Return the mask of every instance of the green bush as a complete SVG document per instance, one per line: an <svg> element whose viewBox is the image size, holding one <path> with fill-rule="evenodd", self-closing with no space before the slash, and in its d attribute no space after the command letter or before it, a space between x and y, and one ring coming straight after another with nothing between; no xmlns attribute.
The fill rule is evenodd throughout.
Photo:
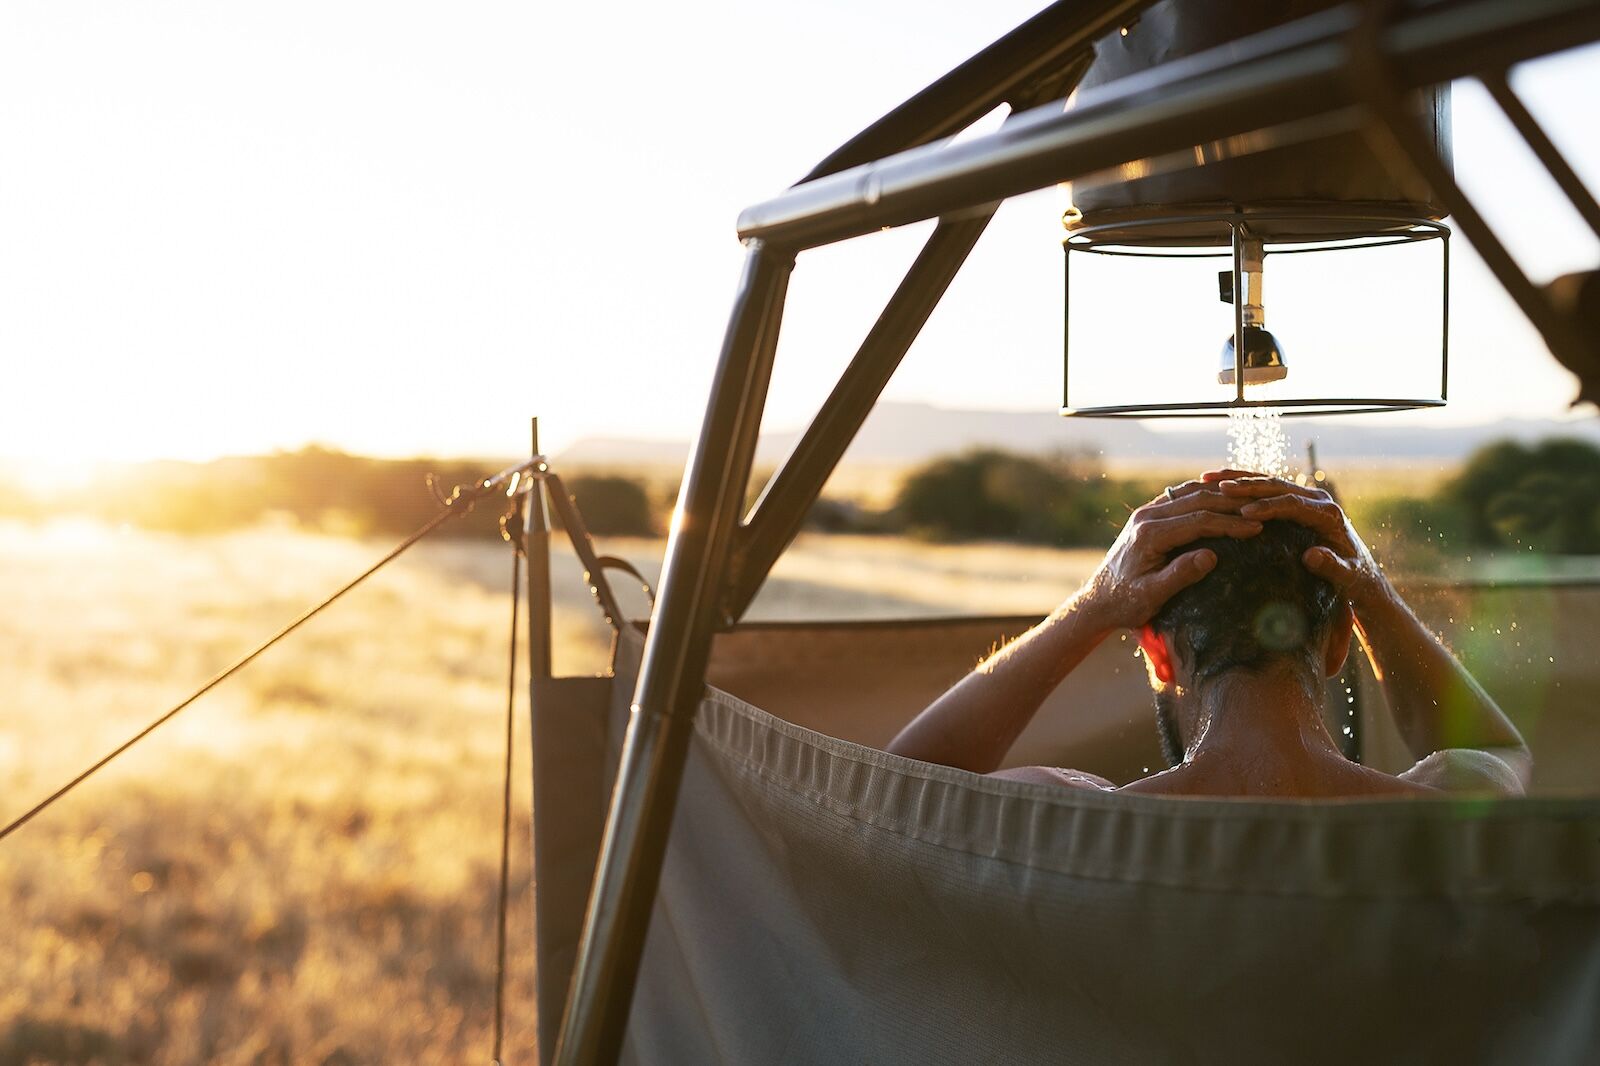
<svg viewBox="0 0 1600 1066"><path fill-rule="evenodd" d="M1481 448L1440 492L1440 501L1462 515L1468 541L1477 545L1566 554L1600 554L1600 447L1573 438L1552 438L1530 445L1507 440Z"/></svg>
<svg viewBox="0 0 1600 1066"><path fill-rule="evenodd" d="M585 527L593 535L636 536L651 536L655 531L650 499L644 486L636 480L619 476L577 475L565 483L569 492L575 500Z"/></svg>
<svg viewBox="0 0 1600 1066"><path fill-rule="evenodd" d="M979 450L935 460L913 471L902 485L891 513L893 523L911 534L938 540L995 539L1042 543L1103 546L1110 543L1125 520L1129 507L1145 499L1134 485L1107 479L1090 465L1071 459L1039 459L992 450Z"/></svg>
<svg viewBox="0 0 1600 1066"><path fill-rule="evenodd" d="M1445 556L1457 554L1473 545L1467 533L1467 518L1454 502L1438 497L1385 496L1374 498L1355 498L1344 506L1355 527L1385 565L1402 572L1419 573L1436 571Z"/></svg>
<svg viewBox="0 0 1600 1066"><path fill-rule="evenodd" d="M877 517L858 504L851 501L820 496L808 511L804 523L804 528L813 531L831 533L857 533L881 531L881 521L874 521Z"/></svg>

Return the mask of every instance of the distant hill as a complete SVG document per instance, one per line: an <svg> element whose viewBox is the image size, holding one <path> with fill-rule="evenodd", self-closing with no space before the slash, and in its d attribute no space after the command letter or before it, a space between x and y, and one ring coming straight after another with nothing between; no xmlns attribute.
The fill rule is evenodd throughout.
<svg viewBox="0 0 1600 1066"><path fill-rule="evenodd" d="M1201 429L1156 429L1141 421L1108 419L1065 419L1054 413L945 409L923 404L881 403L874 409L846 455L844 464L909 464L983 445L1026 454L1089 453L1112 463L1181 464L1216 462L1226 455L1226 431L1220 420ZM1411 462L1434 464L1458 461L1486 442L1506 438L1529 440L1558 435L1576 436L1600 444L1600 419L1554 420L1507 420L1465 425L1425 426L1385 424L1383 415L1289 422L1290 439L1297 451L1314 439L1322 461L1338 465ZM561 463L586 465L669 464L681 466L688 454L689 442L587 437L559 455ZM788 455L800 433L763 434L758 446L758 463L774 465Z"/></svg>

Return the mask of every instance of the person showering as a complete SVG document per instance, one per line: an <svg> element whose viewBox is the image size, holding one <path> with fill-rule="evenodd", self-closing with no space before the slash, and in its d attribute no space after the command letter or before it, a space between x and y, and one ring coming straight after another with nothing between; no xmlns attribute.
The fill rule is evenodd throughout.
<svg viewBox="0 0 1600 1066"><path fill-rule="evenodd" d="M1330 797L1420 795L1442 791L1523 794L1531 771L1531 757L1519 732L1447 647L1421 622L1397 593L1337 503L1323 490L1236 470L1219 470L1173 488L1136 510L1092 577L1043 621L996 652L919 714L887 747L891 753L1004 778L1108 790L1113 783L1081 770L1036 766L999 770L1007 752L1048 695L1107 636L1123 628L1138 632L1170 768L1121 786L1117 791L1187 796ZM1325 727L1327 680L1340 672L1358 633L1399 731L1417 762L1408 771L1391 775L1346 760Z"/></svg>

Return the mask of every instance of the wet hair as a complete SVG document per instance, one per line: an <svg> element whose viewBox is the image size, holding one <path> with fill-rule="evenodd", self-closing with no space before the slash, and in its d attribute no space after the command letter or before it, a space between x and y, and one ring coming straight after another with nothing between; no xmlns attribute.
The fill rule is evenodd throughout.
<svg viewBox="0 0 1600 1066"><path fill-rule="evenodd" d="M1304 552L1316 542L1311 530L1295 523L1277 520L1265 522L1261 534L1245 539L1209 538L1182 545L1169 558L1203 547L1214 551L1218 562L1210 573L1169 600L1150 622L1153 628L1167 638L1175 652L1182 648L1197 680L1204 681L1235 669L1258 669L1275 660L1289 659L1314 670L1318 651L1340 602L1333 586L1309 573L1301 561ZM1171 691L1155 692L1157 731L1168 766L1178 766L1185 756Z"/></svg>
<svg viewBox="0 0 1600 1066"><path fill-rule="evenodd" d="M1177 724L1173 697L1170 691L1156 690L1154 694L1157 730L1162 752L1168 767L1176 767L1184 760L1185 750Z"/></svg>
<svg viewBox="0 0 1600 1066"><path fill-rule="evenodd" d="M1285 659L1317 668L1316 656L1340 603L1331 584L1313 575L1302 563L1302 554L1316 543L1315 534L1305 526L1282 520L1267 521L1258 535L1247 538L1205 538L1179 547L1171 557L1199 548L1211 549L1218 563L1204 578L1173 596L1154 617L1150 624L1184 654L1198 682L1238 669L1254 670Z"/></svg>

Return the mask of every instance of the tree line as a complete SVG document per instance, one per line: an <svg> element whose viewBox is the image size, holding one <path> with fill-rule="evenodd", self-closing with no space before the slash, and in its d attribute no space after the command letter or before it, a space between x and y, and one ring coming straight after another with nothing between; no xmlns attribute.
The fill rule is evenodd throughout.
<svg viewBox="0 0 1600 1066"><path fill-rule="evenodd" d="M440 493L483 476L495 465L464 460L375 460L316 446L269 456L200 463L155 463L114 471L68 496L42 498L13 487L0 487L0 516L32 518L68 513L158 530L206 534L275 520L350 535L402 535L437 514ZM934 459L909 471L889 504L877 509L824 495L810 511L807 527L818 531L909 536L934 541L996 540L1070 547L1109 546L1131 510L1160 492L1164 482L1110 476L1101 465L1082 455L1042 457L979 449ZM1600 554L1600 448L1580 439L1552 438L1532 444L1504 440L1483 447L1430 493L1346 501L1359 528L1398 547L1451 553L1485 548L1560 554ZM664 531L673 500L673 486L615 473L576 472L565 481L592 533L602 536L654 536ZM473 512L442 530L448 536L497 537L501 506L485 500Z"/></svg>
<svg viewBox="0 0 1600 1066"><path fill-rule="evenodd" d="M189 534L214 533L277 521L309 529L354 536L402 536L437 515L443 498L457 485L470 485L503 465L489 461L368 458L312 445L299 450L258 457L222 459L206 463L154 462L107 470L86 487L42 496L13 486L0 489L0 515L35 519L61 515L76 515L153 530ZM662 493L633 478L581 472L564 480L568 492L579 499L586 524L597 535L654 535L665 506ZM442 537L497 538L504 502L489 498L438 531Z"/></svg>
<svg viewBox="0 0 1600 1066"><path fill-rule="evenodd" d="M1600 447L1580 439L1557 437L1529 444L1506 439L1481 448L1430 493L1344 500L1358 529L1402 551L1420 549L1449 554L1481 549L1556 554L1600 554ZM996 539L1067 546L1108 546L1131 510L1161 492L1163 485L1145 480L1114 479L1079 458L1040 459L981 449L934 461L910 473L888 513L864 516L863 525L940 540Z"/></svg>

